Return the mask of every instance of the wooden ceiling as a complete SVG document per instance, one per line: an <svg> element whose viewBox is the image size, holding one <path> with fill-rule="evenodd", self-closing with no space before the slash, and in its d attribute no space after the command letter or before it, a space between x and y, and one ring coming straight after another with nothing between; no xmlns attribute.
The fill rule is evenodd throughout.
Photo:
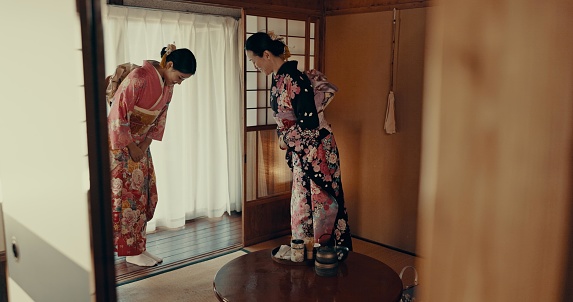
<svg viewBox="0 0 573 302"><path fill-rule="evenodd" d="M326 15L337 15L344 14L363 13L370 12L391 10L395 8L398 9L405 9L423 7L428 6L428 0L323 0L320 2L324 2L324 11Z"/></svg>
<svg viewBox="0 0 573 302"><path fill-rule="evenodd" d="M223 9L227 8L236 9L236 8L245 9L250 15L254 12L274 12L288 14L301 14L309 16L339 15L346 14L363 13L399 9L415 8L429 6L429 0L200 0L196 1L192 0L142 0L157 5L168 2L195 5L202 5L217 6ZM128 5L137 0L108 0L108 4L121 5Z"/></svg>

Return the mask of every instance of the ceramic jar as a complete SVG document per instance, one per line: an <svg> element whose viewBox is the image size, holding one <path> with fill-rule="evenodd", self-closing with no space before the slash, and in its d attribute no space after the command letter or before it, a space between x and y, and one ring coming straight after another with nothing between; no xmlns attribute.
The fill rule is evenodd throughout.
<svg viewBox="0 0 573 302"><path fill-rule="evenodd" d="M291 241L291 261L296 262L303 262L305 254L304 251L305 246L304 245L304 241L300 239L295 239Z"/></svg>

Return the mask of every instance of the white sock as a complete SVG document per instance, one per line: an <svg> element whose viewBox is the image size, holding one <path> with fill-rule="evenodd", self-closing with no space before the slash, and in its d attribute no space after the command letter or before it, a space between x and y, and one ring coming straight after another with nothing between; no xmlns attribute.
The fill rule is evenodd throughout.
<svg viewBox="0 0 573 302"><path fill-rule="evenodd" d="M154 266L158 263L155 260L143 254L139 254L141 255L133 256L126 256L126 262L134 264L140 266L144 266L148 267L150 266Z"/></svg>
<svg viewBox="0 0 573 302"><path fill-rule="evenodd" d="M147 250L143 252L143 254L151 258L157 262L158 263L164 262L163 261L163 259L150 253Z"/></svg>

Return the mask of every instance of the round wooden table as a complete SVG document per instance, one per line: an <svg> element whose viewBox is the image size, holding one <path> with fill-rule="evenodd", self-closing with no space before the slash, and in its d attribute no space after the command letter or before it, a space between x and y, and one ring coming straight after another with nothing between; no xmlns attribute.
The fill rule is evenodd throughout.
<svg viewBox="0 0 573 302"><path fill-rule="evenodd" d="M294 301L298 302L311 301L334 301L341 302L350 301L354 302L361 301L396 302L400 300L403 285L397 273L384 263L360 253L350 252L347 259L339 265L337 276L329 277L321 277L315 274L313 265L288 265L275 262L271 257L272 248L246 254L232 260L223 266L217 273L213 282L213 289L219 301L241 302L272 301Z"/></svg>

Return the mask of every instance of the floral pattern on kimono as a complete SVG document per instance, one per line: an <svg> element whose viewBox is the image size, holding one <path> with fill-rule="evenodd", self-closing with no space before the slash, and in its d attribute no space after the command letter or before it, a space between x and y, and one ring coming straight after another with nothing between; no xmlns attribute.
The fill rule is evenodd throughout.
<svg viewBox="0 0 573 302"><path fill-rule="evenodd" d="M291 229L293 238L301 239L312 238L321 244L346 246L352 249L351 235L342 187L339 155L335 139L330 127L324 118L322 102L315 104L314 89L308 76L297 69L297 61L289 61L284 63L274 76L271 92L271 106L273 110L273 115L277 123L277 135L287 144L286 160L293 173L293 181L291 203Z"/></svg>
<svg viewBox="0 0 573 302"><path fill-rule="evenodd" d="M139 144L147 138L155 140L161 140L164 132L168 105L172 95L172 87L164 86L160 76L151 63L146 61L141 68L137 68L124 79L113 97L113 101L108 118L112 191L112 205L114 244L118 256L131 256L141 254L146 248L146 223L153 218L158 199L155 173L150 148L145 153L143 159L137 162L132 160L127 147L132 142Z"/></svg>

